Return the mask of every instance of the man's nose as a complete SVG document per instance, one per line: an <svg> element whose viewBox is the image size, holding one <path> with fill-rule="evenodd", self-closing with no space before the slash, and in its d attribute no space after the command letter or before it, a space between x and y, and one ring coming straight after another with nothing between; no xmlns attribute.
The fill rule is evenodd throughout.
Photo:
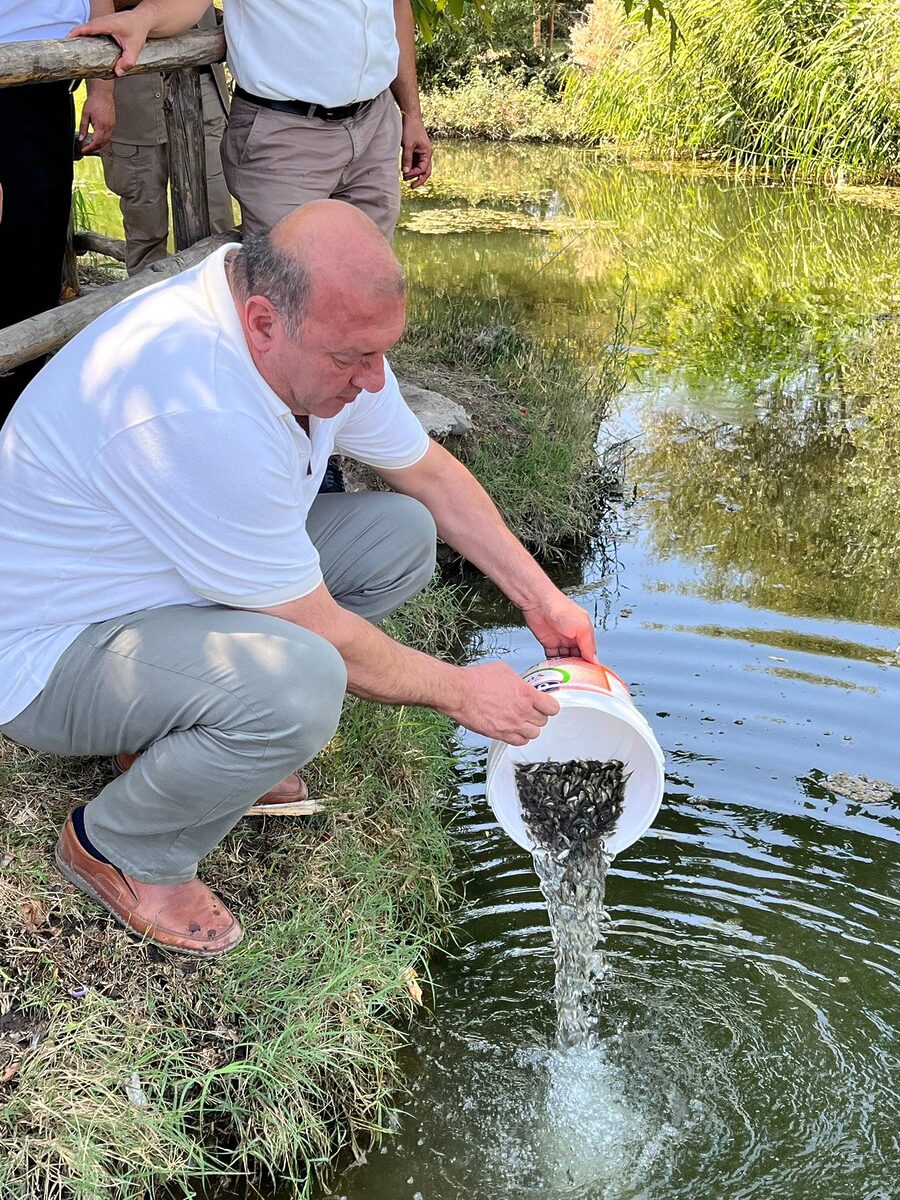
<svg viewBox="0 0 900 1200"><path fill-rule="evenodd" d="M372 355L361 362L356 370L352 379L353 385L369 392L379 392L385 385L385 365L383 355Z"/></svg>

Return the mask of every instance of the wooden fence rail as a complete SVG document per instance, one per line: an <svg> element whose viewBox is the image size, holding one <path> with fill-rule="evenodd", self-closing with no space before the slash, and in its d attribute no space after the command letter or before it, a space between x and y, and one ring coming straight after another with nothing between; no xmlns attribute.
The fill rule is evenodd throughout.
<svg viewBox="0 0 900 1200"><path fill-rule="evenodd" d="M0 373L56 350L89 323L120 300L151 284L196 264L212 250L241 236L236 231L210 238L207 196L203 121L198 67L222 61L227 50L222 30L192 30L176 37L149 40L129 74L160 72L168 76L165 110L169 151L169 165L176 254L144 270L135 278L97 289L83 297L0 330ZM0 43L0 87L96 77L111 77L120 51L113 39L105 37ZM115 258L123 256L123 244L88 231L76 236L76 247L112 253Z"/></svg>
<svg viewBox="0 0 900 1200"><path fill-rule="evenodd" d="M0 87L37 82L47 82L96 77L111 77L120 52L118 45L109 37L92 37L67 40L38 40L0 44ZM225 39L222 30L191 30L176 37L153 39L147 42L130 74L173 71L223 61L225 57Z"/></svg>
<svg viewBox="0 0 900 1200"><path fill-rule="evenodd" d="M117 303L138 291L196 265L217 248L240 239L237 230L211 236L185 250L152 264L133 277L120 282L97 288L79 298L0 330L0 373L6 372L23 363L57 350L92 321Z"/></svg>

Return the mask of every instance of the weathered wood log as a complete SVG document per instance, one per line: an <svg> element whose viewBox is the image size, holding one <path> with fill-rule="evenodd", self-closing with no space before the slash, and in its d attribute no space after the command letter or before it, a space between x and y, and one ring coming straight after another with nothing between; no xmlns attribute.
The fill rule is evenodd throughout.
<svg viewBox="0 0 900 1200"><path fill-rule="evenodd" d="M173 227L176 250L181 250L209 236L210 228L201 86L198 72L195 68L178 71L167 76L164 109L168 140L169 174L171 193Z"/></svg>
<svg viewBox="0 0 900 1200"><path fill-rule="evenodd" d="M118 44L108 37L37 40L0 44L0 86L96 77L110 77L121 52ZM136 65L127 74L136 74L174 70L223 61L225 57L225 39L222 30L191 30L175 37L149 40L139 56Z"/></svg>
<svg viewBox="0 0 900 1200"><path fill-rule="evenodd" d="M213 251L231 241L240 241L240 232L233 230L209 238L149 266L131 278L96 290L63 306L34 316L0 331L0 374L23 363L57 350L86 326L118 302L147 287L197 264Z"/></svg>
<svg viewBox="0 0 900 1200"><path fill-rule="evenodd" d="M95 253L111 258L123 263L126 261L126 246L124 240L110 237L88 230L76 231L74 238L74 246L76 254Z"/></svg>

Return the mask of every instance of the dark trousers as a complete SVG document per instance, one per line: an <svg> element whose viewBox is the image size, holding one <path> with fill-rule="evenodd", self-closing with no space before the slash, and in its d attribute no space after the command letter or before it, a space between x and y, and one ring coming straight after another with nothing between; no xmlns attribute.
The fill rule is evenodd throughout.
<svg viewBox="0 0 900 1200"><path fill-rule="evenodd" d="M0 220L0 329L59 304L73 177L74 106L67 82L0 88L0 182L3 192L3 208ZM0 424L4 421L20 393L44 363L44 358L25 364L0 378Z"/></svg>

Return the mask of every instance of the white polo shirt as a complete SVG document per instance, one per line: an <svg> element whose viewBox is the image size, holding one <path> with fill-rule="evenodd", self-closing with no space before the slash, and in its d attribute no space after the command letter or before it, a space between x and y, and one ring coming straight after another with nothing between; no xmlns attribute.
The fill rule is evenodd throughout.
<svg viewBox="0 0 900 1200"><path fill-rule="evenodd" d="M224 13L229 67L238 85L249 93L273 99L294 99L333 107L373 99L393 82L397 74L399 55L392 0L261 0L225 0Z"/></svg>
<svg viewBox="0 0 900 1200"><path fill-rule="evenodd" d="M21 395L0 438L0 725L18 715L42 689L61 654L87 625L135 611L185 603L264 608L305 596L322 582L318 555L307 534L306 518L334 449L376 467L399 468L415 464L428 449L428 436L403 400L391 370L380 393L363 393L333 419L310 418L310 438L258 373L249 354L224 270L226 246L198 267L137 294L95 321L51 360Z"/></svg>
<svg viewBox="0 0 900 1200"><path fill-rule="evenodd" d="M0 0L0 43L40 39L63 38L77 25L85 23L89 18L89 0Z"/></svg>

